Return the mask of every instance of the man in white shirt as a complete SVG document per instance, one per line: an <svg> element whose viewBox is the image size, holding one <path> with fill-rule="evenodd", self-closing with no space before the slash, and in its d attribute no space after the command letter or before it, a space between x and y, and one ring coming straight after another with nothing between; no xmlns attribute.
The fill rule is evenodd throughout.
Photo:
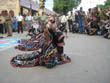
<svg viewBox="0 0 110 83"><path fill-rule="evenodd" d="M68 17L68 22L69 28L69 32L72 32L73 22L73 12L71 12Z"/></svg>
<svg viewBox="0 0 110 83"><path fill-rule="evenodd" d="M27 29L28 31L30 27L31 27L33 19L33 16L32 18L30 11L27 17L26 15L26 17Z"/></svg>
<svg viewBox="0 0 110 83"><path fill-rule="evenodd" d="M60 17L62 26L61 30L65 32L66 38L67 36L67 27L66 26L67 22L67 18L64 14Z"/></svg>
<svg viewBox="0 0 110 83"><path fill-rule="evenodd" d="M22 27L23 16L21 16L20 12L18 17L17 15L18 28L18 33L20 33L20 29L22 34L23 32L23 25Z"/></svg>
<svg viewBox="0 0 110 83"><path fill-rule="evenodd" d="M61 23L65 23L64 24L67 22L67 19L65 15L62 15L61 18Z"/></svg>

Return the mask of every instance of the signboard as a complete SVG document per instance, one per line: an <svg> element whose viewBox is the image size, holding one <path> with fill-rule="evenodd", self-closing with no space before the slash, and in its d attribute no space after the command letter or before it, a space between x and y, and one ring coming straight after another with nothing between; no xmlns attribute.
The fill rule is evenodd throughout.
<svg viewBox="0 0 110 83"><path fill-rule="evenodd" d="M30 8L30 5L29 0L28 1L26 0L21 0L20 3L20 5L25 7Z"/></svg>
<svg viewBox="0 0 110 83"><path fill-rule="evenodd" d="M24 15L28 14L29 10L27 8L23 8L23 15Z"/></svg>
<svg viewBox="0 0 110 83"><path fill-rule="evenodd" d="M21 0L20 3L21 6L28 8L32 8L34 10L39 10L38 3L36 2L31 1L33 0Z"/></svg>

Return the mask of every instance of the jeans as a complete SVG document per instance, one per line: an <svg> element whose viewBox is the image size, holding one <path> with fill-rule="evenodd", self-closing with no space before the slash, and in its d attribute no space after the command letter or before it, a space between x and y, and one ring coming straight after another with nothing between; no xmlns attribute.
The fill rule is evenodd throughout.
<svg viewBox="0 0 110 83"><path fill-rule="evenodd" d="M69 32L72 32L72 28L73 26L72 20L68 20L69 30Z"/></svg>
<svg viewBox="0 0 110 83"><path fill-rule="evenodd" d="M3 24L0 24L0 33L4 34L2 33L5 33L3 31L4 27Z"/></svg>
<svg viewBox="0 0 110 83"><path fill-rule="evenodd" d="M100 30L101 34L99 35L103 35L104 33L104 27L102 27L104 26L100 27Z"/></svg>
<svg viewBox="0 0 110 83"><path fill-rule="evenodd" d="M22 34L23 32L23 30L22 21L20 22L18 22L18 33L20 33L20 30Z"/></svg>
<svg viewBox="0 0 110 83"><path fill-rule="evenodd" d="M15 32L17 28L17 23L12 23L12 28Z"/></svg>
<svg viewBox="0 0 110 83"><path fill-rule="evenodd" d="M83 20L79 20L79 21L80 33L85 33L85 21Z"/></svg>
<svg viewBox="0 0 110 83"><path fill-rule="evenodd" d="M27 30L29 30L32 25L32 21L26 21L27 26Z"/></svg>

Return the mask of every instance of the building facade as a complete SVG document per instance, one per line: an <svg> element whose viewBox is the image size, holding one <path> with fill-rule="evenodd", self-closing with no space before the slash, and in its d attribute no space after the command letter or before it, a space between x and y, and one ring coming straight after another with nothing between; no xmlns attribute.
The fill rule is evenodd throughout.
<svg viewBox="0 0 110 83"><path fill-rule="evenodd" d="M27 14L30 10L33 12L37 12L39 9L39 4L38 4L36 0L36 2L31 0L0 0L0 12L4 10L11 11L9 10L13 10L15 14L16 17L19 13L23 14Z"/></svg>
<svg viewBox="0 0 110 83"><path fill-rule="evenodd" d="M19 0L0 0L0 12L4 10L8 10L7 11L13 10L16 16L17 14L18 16L19 9L20 11Z"/></svg>
<svg viewBox="0 0 110 83"><path fill-rule="evenodd" d="M18 16L19 12L20 13L23 15L29 14L28 13L31 9L32 15L40 10L39 7L39 5L37 1L29 0L0 0L0 12L4 10L10 11L10 10L14 11L14 15L17 16ZM45 12L48 14L53 14L55 13L46 8L44 8Z"/></svg>

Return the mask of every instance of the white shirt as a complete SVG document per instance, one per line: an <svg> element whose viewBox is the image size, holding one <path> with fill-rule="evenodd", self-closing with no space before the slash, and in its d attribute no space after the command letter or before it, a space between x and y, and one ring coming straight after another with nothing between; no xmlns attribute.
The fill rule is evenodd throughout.
<svg viewBox="0 0 110 83"><path fill-rule="evenodd" d="M16 17L18 22L23 20L23 17L21 15Z"/></svg>
<svg viewBox="0 0 110 83"><path fill-rule="evenodd" d="M67 21L67 19L65 15L64 14L61 18L61 23L66 23Z"/></svg>
<svg viewBox="0 0 110 83"><path fill-rule="evenodd" d="M105 28L109 30L110 30L110 24L109 23L105 25Z"/></svg>
<svg viewBox="0 0 110 83"><path fill-rule="evenodd" d="M34 18L30 15L31 16L26 16L26 20L28 21L32 21L33 19Z"/></svg>
<svg viewBox="0 0 110 83"><path fill-rule="evenodd" d="M5 18L2 16L0 16L0 24L6 23L5 22Z"/></svg>

